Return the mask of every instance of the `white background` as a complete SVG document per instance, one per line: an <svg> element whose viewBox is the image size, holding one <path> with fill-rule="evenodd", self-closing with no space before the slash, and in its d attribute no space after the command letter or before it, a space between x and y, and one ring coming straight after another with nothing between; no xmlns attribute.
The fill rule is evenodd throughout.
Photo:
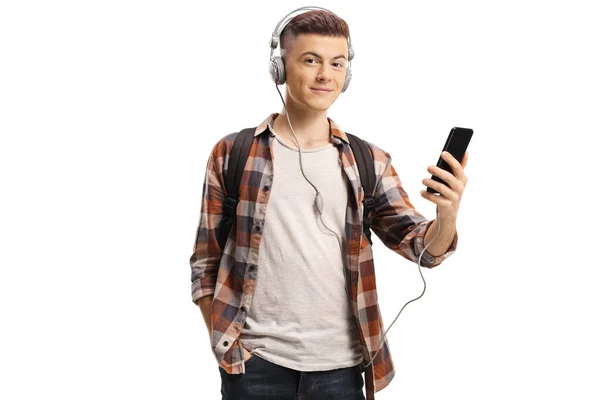
<svg viewBox="0 0 600 400"><path fill-rule="evenodd" d="M278 20L297 7L314 4L333 10L349 23L355 53L352 83L328 113L344 129L365 138L389 152L411 201L427 218L435 218L435 206L419 196L427 166L435 163L451 126L474 128L466 171L469 181L459 210L459 249L437 269L423 271L428 286L424 297L406 307L388 334L397 373L391 384L377 395L377 399L599 399L600 361L598 223L597 137L600 133L599 14L592 1L459 1L377 2L323 1L317 4L290 2L119 1L5 1L0 7L0 176L1 182L0 397L4 399L220 399L220 377L200 310L191 302L189 261L199 216L204 169L210 149L224 135L256 124L283 107L268 74L269 37ZM380 303L387 328L404 303L422 293L422 282L416 266L389 250L377 238L374 245Z"/></svg>

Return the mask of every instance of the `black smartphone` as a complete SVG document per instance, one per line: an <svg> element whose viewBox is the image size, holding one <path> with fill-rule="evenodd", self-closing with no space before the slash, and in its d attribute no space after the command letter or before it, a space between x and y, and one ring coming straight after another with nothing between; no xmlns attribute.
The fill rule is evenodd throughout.
<svg viewBox="0 0 600 400"><path fill-rule="evenodd" d="M473 130L468 128L452 127L442 151L447 151L461 163L467 148L473 134ZM437 167L441 168L453 174L452 169L448 163L444 161L440 154L437 164ZM444 180L434 175L431 176L433 180L449 186ZM437 190L427 187L427 192L434 193L439 193Z"/></svg>

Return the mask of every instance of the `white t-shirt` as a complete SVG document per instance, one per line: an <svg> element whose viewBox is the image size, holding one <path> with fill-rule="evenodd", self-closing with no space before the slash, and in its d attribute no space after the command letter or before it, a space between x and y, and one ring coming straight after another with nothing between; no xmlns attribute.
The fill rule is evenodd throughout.
<svg viewBox="0 0 600 400"><path fill-rule="evenodd" d="M335 235L323 226L315 203L316 191L305 179L300 168L299 151L285 142L276 134L272 144L274 175L259 252L255 290L245 324L240 335L241 344L249 351L275 364L301 371L320 371L355 366L363 361L358 329L345 288L343 251ZM345 226L349 184L341 165L338 148L332 143L319 148L302 150L302 164L304 173L321 193L324 205L323 220L328 228L336 232L343 246L345 242Z"/></svg>

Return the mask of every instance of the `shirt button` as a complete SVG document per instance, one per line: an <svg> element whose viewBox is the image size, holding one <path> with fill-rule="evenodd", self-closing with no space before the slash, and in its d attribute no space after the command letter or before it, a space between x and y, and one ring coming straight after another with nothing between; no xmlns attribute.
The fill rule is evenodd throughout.
<svg viewBox="0 0 600 400"><path fill-rule="evenodd" d="M223 344L224 347L227 347L228 345L228 341L224 341Z"/></svg>
<svg viewBox="0 0 600 400"><path fill-rule="evenodd" d="M270 190L270 186L269 185L265 185L263 188L263 190L267 191Z"/></svg>
<svg viewBox="0 0 600 400"><path fill-rule="evenodd" d="M260 232L261 228L260 226L255 226L255 230L258 232Z"/></svg>

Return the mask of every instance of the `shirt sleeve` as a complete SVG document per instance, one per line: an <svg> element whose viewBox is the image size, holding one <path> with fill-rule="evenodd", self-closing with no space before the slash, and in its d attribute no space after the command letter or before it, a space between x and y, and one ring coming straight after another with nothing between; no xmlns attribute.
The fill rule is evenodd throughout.
<svg viewBox="0 0 600 400"><path fill-rule="evenodd" d="M222 206L224 197L223 162L224 157L217 151L223 147L221 140L212 150L207 163L202 193L200 217L192 252L189 262L191 267L191 288L192 300L195 304L200 298L214 294L217 280L217 274L222 252L217 239L217 229L222 218Z"/></svg>
<svg viewBox="0 0 600 400"><path fill-rule="evenodd" d="M384 171L377 185L374 197L375 203L375 208L371 224L371 229L387 247L412 262L418 263L420 255L424 248L424 238L427 230L434 221L428 220L416 210L410 202L409 197L403 188L401 181L392 164L390 154L385 152L387 163ZM456 232L450 246L446 252L438 256L433 256L426 249L422 255L420 265L429 268L437 266L456 251L458 237L458 232Z"/></svg>

